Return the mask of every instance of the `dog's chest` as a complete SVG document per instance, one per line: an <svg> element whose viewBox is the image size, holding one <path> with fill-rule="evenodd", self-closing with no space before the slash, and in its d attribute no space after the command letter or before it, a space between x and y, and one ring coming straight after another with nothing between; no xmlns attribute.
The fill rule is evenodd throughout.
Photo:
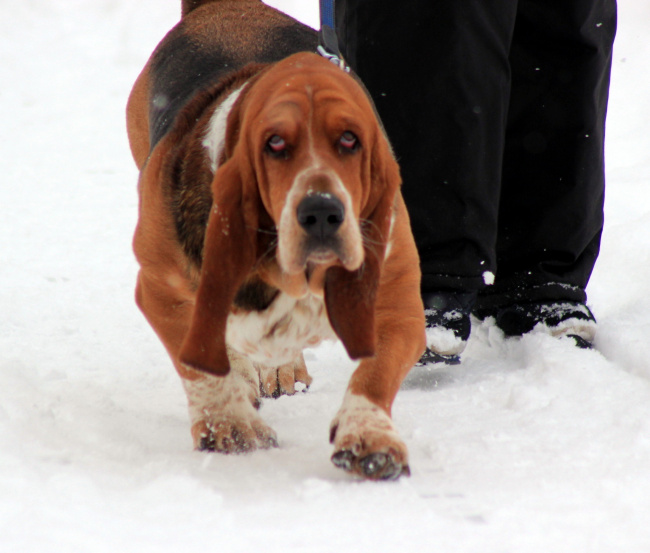
<svg viewBox="0 0 650 553"><path fill-rule="evenodd" d="M317 346L322 340L336 338L329 322L323 300L311 295L299 300L282 293L263 311L244 311L231 314L228 319L226 339L228 345L254 362L274 367L294 361L300 354L304 348Z"/></svg>

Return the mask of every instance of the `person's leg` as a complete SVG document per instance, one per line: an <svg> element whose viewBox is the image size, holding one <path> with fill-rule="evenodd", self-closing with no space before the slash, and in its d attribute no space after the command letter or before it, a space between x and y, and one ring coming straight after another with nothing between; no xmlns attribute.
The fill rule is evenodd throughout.
<svg viewBox="0 0 650 553"><path fill-rule="evenodd" d="M392 3L372 0L338 0L336 4L339 36L344 56L367 87L374 100L400 164L404 184L403 189L421 259L424 291L442 289L477 289L483 285L483 273L495 270L494 249L503 146L509 87L508 51L516 7L512 0L490 1L489 6L481 0L410 1L396 8Z"/></svg>
<svg viewBox="0 0 650 553"><path fill-rule="evenodd" d="M482 291L478 308L485 313L511 305L510 310L500 316L507 335L528 332L536 323L559 315L548 309L549 304L560 304L568 317L574 310L578 319L593 318L583 305L586 301L585 289L598 254L603 221L604 177L604 136L613 40L616 26L616 0L520 0L510 55L512 82L504 158L501 202L499 214L497 249L498 270L495 285Z"/></svg>
<svg viewBox="0 0 650 553"><path fill-rule="evenodd" d="M411 1L399 6L373 0L337 0L337 27L343 55L365 84L374 100L401 167L404 195L421 261L423 298L427 308L428 326L445 327L464 339L455 344L437 331L437 344L430 340L430 347L440 353L457 354L469 334L469 315L476 292L495 271L495 248L501 168L510 83L508 53L516 12L516 2L512 0L467 0Z"/></svg>

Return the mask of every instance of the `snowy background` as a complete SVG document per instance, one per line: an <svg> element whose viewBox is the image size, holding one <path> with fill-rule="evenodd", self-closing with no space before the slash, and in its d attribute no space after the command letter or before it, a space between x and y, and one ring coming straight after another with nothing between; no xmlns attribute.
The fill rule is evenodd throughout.
<svg viewBox="0 0 650 553"><path fill-rule="evenodd" d="M123 109L131 86L156 43L177 20L180 2L173 0L1 0L0 43L0 551L84 553L119 552L376 552L420 551L502 553L510 552L637 553L650 551L650 44L648 0L621 0L608 125L608 190L603 250L588 290L589 302L601 323L595 351L580 351L567 342L538 335L508 341L487 323L476 328L462 366L439 370L414 369L397 398L393 416L410 449L413 477L394 483L357 482L332 466L327 426L338 408L353 365L338 346L327 345L306 355L315 382L308 394L265 401L261 414L278 432L281 448L245 456L219 456L192 452L184 393L166 354L132 301L136 266L129 246L136 219L136 171L127 146ZM273 4L312 25L317 25L317 0L274 0Z"/></svg>

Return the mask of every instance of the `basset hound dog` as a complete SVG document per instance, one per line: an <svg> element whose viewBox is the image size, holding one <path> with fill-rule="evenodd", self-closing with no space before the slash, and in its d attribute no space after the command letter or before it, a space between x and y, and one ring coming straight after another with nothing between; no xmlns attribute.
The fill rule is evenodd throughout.
<svg viewBox="0 0 650 553"><path fill-rule="evenodd" d="M418 257L401 193L399 169L367 94L357 80L315 52L316 32L257 0L185 0L180 21L158 45L134 85L127 106L127 128L132 153L139 170L139 215L133 247L140 266L135 301L165 346L183 383L189 404L192 436L196 449L233 453L278 446L275 432L259 417L260 397L294 393L296 383L311 384L302 351L332 337L340 339L351 359L360 359L331 428L334 465L368 479L393 479L409 472L408 453L391 420L391 407L402 380L426 347Z"/></svg>

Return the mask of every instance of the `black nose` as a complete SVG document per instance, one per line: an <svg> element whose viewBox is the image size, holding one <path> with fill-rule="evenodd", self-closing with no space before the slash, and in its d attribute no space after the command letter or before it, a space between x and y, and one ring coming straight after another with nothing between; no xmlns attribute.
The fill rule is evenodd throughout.
<svg viewBox="0 0 650 553"><path fill-rule="evenodd" d="M336 232L344 221L345 211L342 202L335 197L329 194L320 193L308 196L300 202L297 208L297 218L299 223L309 236L322 240L332 237Z"/></svg>

